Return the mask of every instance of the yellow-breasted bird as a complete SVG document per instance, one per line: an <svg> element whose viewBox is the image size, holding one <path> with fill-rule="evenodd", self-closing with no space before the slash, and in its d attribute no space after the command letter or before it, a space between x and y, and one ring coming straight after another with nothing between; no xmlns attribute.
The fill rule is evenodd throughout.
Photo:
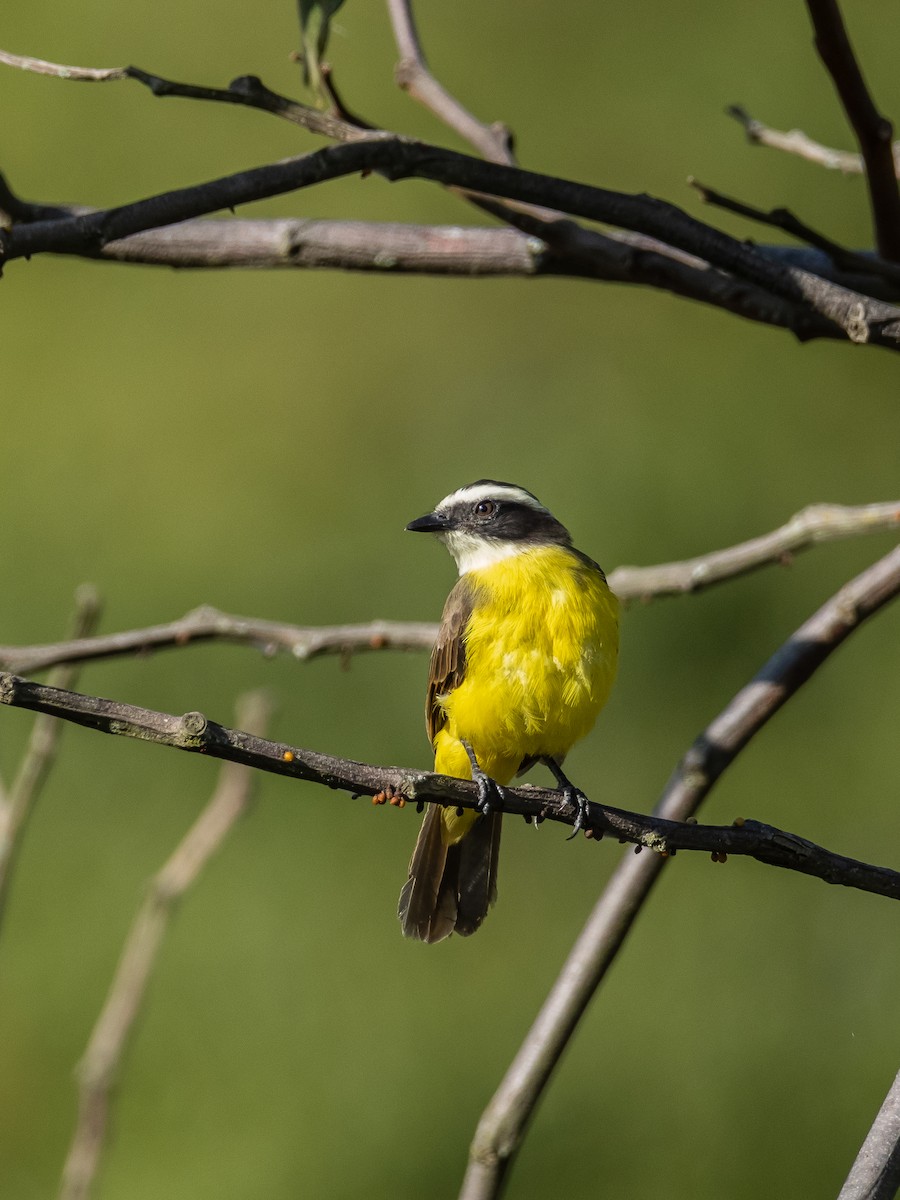
<svg viewBox="0 0 900 1200"><path fill-rule="evenodd" d="M477 931L495 898L503 786L538 762L546 763L570 801L583 807L585 798L562 773L562 761L575 742L587 734L608 698L616 675L618 646L618 604L599 565L573 547L569 533L532 494L520 486L483 479L449 494L432 512L409 523L408 531L435 533L456 560L460 577L448 597L431 659L426 702L426 726L435 750L435 772L476 781L479 792L479 811L430 806L424 818L398 905L403 935L434 943L456 932L464 936Z"/></svg>

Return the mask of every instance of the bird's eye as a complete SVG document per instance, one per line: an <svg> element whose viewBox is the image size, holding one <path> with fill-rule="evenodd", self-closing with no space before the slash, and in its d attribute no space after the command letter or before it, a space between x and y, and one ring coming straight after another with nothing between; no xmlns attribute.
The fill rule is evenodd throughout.
<svg viewBox="0 0 900 1200"><path fill-rule="evenodd" d="M488 519L494 515L497 510L497 504L492 500L482 500L475 505L474 510L475 514L479 519L484 520Z"/></svg>

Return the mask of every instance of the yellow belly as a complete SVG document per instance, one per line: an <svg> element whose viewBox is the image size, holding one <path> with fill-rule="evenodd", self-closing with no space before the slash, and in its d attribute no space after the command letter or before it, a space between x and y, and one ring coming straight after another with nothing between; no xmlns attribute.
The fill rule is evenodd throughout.
<svg viewBox="0 0 900 1200"><path fill-rule="evenodd" d="M509 784L525 758L551 757L561 760L573 745L589 731L608 698L616 675L618 643L618 603L599 572L562 547L542 547L504 560L468 575L476 589L475 607L466 632L466 667L464 681L441 702L447 721L435 738L435 769L441 773L469 779L472 772L462 741L469 742L482 769L500 784ZM469 830L476 816L467 811L459 818L453 809L444 809L447 840L456 841Z"/></svg>

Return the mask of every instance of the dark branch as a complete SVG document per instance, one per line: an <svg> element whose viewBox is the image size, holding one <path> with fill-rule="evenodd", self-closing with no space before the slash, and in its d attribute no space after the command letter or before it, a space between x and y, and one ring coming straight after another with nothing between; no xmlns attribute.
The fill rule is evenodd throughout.
<svg viewBox="0 0 900 1200"><path fill-rule="evenodd" d="M781 207L765 211L720 193L690 177L688 182L698 193L704 202L785 232L805 242L826 254L840 270L863 275L872 273L896 284L900 283L900 264L869 253L856 252L844 247L823 235L799 219L789 209Z"/></svg>
<svg viewBox="0 0 900 1200"><path fill-rule="evenodd" d="M688 216L673 205L642 195L630 195L536 174L399 138L387 138L333 146L302 156L96 213L14 226L4 237L5 258L9 260L42 252L99 253L107 243L158 226L174 223L359 172L377 171L392 180L417 178L551 208L589 220L607 223L658 239L793 304L805 307L838 326L852 340L900 348L900 309L835 285L799 267L778 265L758 251Z"/></svg>
<svg viewBox="0 0 900 1200"><path fill-rule="evenodd" d="M474 809L478 799L476 787L469 781L402 768L372 766L265 739L243 731L222 726L194 711L181 717L48 686L5 673L0 676L0 702L53 716L99 731L153 742L362 795L377 797L387 794L418 802L439 803ZM587 821L594 839L607 834L667 856L679 850L699 850L717 855L742 855L854 888L900 899L900 873L839 856L802 838L753 821L741 821L728 828L685 824L591 803ZM578 810L558 791L531 786L506 790L505 810L529 818L549 819L571 826L576 822ZM705 768L720 773L724 765L718 762ZM695 770L701 756L694 750Z"/></svg>
<svg viewBox="0 0 900 1200"><path fill-rule="evenodd" d="M859 144L865 167L877 247L882 257L894 261L900 260L900 192L895 168L892 143L893 131L890 121L879 113L869 92L851 45L837 0L806 0L814 28L816 49L831 77Z"/></svg>

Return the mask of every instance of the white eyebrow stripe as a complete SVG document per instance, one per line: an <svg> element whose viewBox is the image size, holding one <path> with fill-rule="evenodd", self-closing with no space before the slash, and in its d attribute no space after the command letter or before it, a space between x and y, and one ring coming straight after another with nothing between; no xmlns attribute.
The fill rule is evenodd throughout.
<svg viewBox="0 0 900 1200"><path fill-rule="evenodd" d="M489 484L483 484L466 486L445 497L437 506L438 512L458 504L474 504L484 499L496 499L505 500L524 505L538 512L548 512L546 508L530 494L522 488L512 485Z"/></svg>

